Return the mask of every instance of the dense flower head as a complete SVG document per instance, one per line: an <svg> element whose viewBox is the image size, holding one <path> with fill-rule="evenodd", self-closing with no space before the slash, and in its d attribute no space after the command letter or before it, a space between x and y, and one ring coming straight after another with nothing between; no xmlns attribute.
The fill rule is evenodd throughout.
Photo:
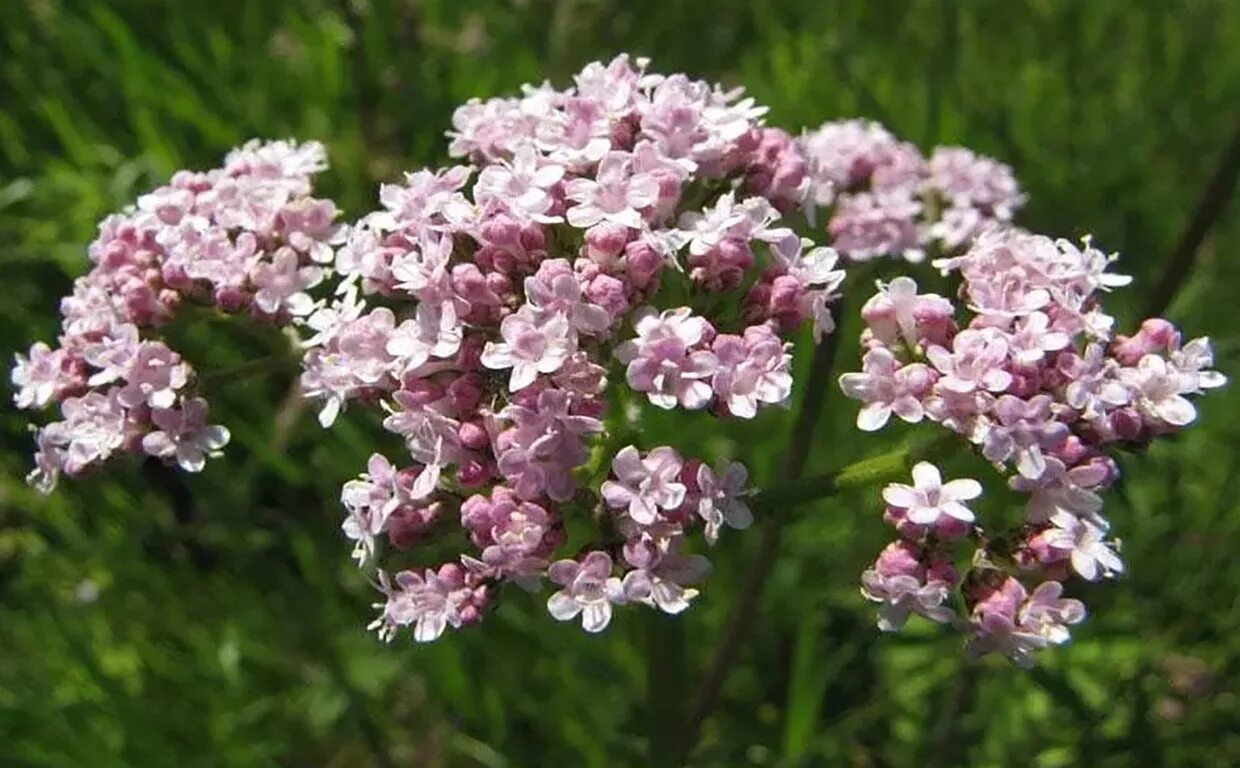
<svg viewBox="0 0 1240 768"><path fill-rule="evenodd" d="M61 304L62 326L56 349L36 342L27 355L18 355L11 376L18 408L60 407L62 419L46 425L36 437L40 449L32 482L49 491L60 474L79 475L118 453L143 453L196 472L229 441L228 429L207 424L207 402L197 395L194 368L156 335L186 307L198 305L230 313L247 313L264 322L283 324L310 313L313 303L308 291L318 285L334 255L331 242L336 230L334 203L313 197L312 176L327 167L321 144L253 141L229 153L220 168L205 173L180 171L168 184L140 197L134 206L105 219L87 250L91 267Z"/></svg>
<svg viewBox="0 0 1240 768"><path fill-rule="evenodd" d="M454 114L450 150L460 166L418 171L380 189L379 208L346 227L328 270L336 289L297 321L307 332L302 388L320 407L320 421L329 427L349 404L383 407L385 428L404 438L411 460L399 473L375 462L345 488L346 530L360 562L380 568L401 542L445 540L438 527L457 510L469 544L447 561L467 575L464 587L443 588L439 568L403 570L395 581L381 581L388 604L375 627L386 637L407 624L421 640L454 626L451 596L484 584L488 596L507 581L535 590L548 579L560 587L547 606L556 619L580 618L589 632L604 629L616 604L642 604L673 613L687 608L710 565L692 550L696 532L710 545L724 527L745 528L751 520L743 467L727 464L716 471L665 446L628 446L592 460L626 414L608 412L622 386L658 408L710 412L699 417L756 418L764 407L785 405L793 388L790 337L810 323L819 337L835 328L830 309L843 276L834 251L799 236L782 218L803 202L810 185L797 141L760 123L764 109L742 94L685 77L650 73L645 61L622 57L583 68L568 89L526 86L519 97L468 102ZM594 529L573 552L563 551L570 529ZM409 605L436 605L425 623Z"/></svg>
<svg viewBox="0 0 1240 768"><path fill-rule="evenodd" d="M915 281L904 276L884 285L863 309L863 371L841 376L843 393L864 403L856 423L866 431L883 427L893 413L908 422L933 421L960 435L1007 477L1010 488L1028 496L1023 515L1016 520L986 521L962 503L982 494L975 481L942 482L938 470L926 462L914 468L915 485L891 485L884 491L885 519L897 529L901 553L910 558L900 573L877 566L862 577L865 595L884 604L880 626L890 630L912 612L958 625L968 634L971 653L1001 652L1020 664L1029 664L1033 650L1065 642L1086 613L1080 601L1061 598L1066 583L1118 576L1125 569L1103 513L1102 493L1119 478L1115 451L1182 430L1196 419L1195 397L1226 382L1215 370L1208 339L1182 343L1179 332L1164 319L1147 319L1133 336L1117 336L1101 302L1106 292L1130 280L1107 270L1116 257L1096 249L1087 237L1080 245L1011 229L991 229L979 235L965 252L933 262L946 275L960 276L960 307L937 295L919 294ZM956 152L942 159L943 173L959 174L952 189L975 205L1002 206L1015 190L994 170L967 169L973 156ZM921 573L969 542L977 544L963 583L966 616L943 617L944 601Z"/></svg>
<svg viewBox="0 0 1240 768"><path fill-rule="evenodd" d="M916 263L924 259L927 252L952 253L966 246L988 228L1009 223L1026 200L1009 166L961 147L936 147L927 160L914 145L897 139L888 129L875 122L854 119L830 122L802 136L799 142L809 186L804 196L811 205L828 209L827 228L836 249L851 260L862 261L890 254Z"/></svg>

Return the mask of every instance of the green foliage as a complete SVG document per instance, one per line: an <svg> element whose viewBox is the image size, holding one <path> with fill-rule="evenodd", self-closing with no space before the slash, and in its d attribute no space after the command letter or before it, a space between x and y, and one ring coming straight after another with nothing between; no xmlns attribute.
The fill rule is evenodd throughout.
<svg viewBox="0 0 1240 768"><path fill-rule="evenodd" d="M1240 89L1240 5L1224 0L1055 2L660 0L214 0L204 3L127 0L11 0L0 5L0 346L13 351L54 333L56 299L81 270L96 221L181 166L211 167L229 147L251 136L323 138L334 162L326 187L352 217L371 206L375 182L445 158L444 132L455 104L550 76L561 80L584 62L623 50L654 56L656 66L742 83L789 129L854 114L877 118L921 144L960 142L1011 162L1032 198L1022 220L1029 228L1073 237L1091 231L1139 281L1116 298L1122 323L1133 323L1236 124ZM550 622L538 597L510 593L484 627L425 647L382 647L364 632L372 591L348 561L339 533L338 485L357 471L381 435L363 413L323 434L294 397L295 364L277 357L262 376L227 380L212 395L236 439L227 458L191 477L133 463L38 498L20 482L30 453L24 415L0 411L0 765L13 766L642 766L648 723L643 622L626 610L603 638ZM696 765L1027 766L1227 765L1239 763L1240 585L1240 386L1205 399L1199 428L1125 461L1126 479L1107 503L1132 571L1122 582L1088 589L1092 620L1035 672L961 661L957 639L916 623L901 637L879 638L855 581L885 536L872 493L854 492L797 512L743 654L704 733ZM1214 336L1224 372L1239 376L1240 324L1234 306L1240 227L1233 207L1214 231L1168 313L1188 330ZM744 456L762 484L776 475L786 443L790 414L769 414L747 426L659 417L646 424L643 439ZM755 540L731 535L718 548L716 575L683 623L691 686L715 645ZM222 371L282 349L278 335L205 320L177 329L200 371ZM831 391L809 468L824 473L904 438L863 436L851 427L856 408ZM993 493L983 514L1002 515L1003 495ZM855 343L844 343L840 366L856 359Z"/></svg>

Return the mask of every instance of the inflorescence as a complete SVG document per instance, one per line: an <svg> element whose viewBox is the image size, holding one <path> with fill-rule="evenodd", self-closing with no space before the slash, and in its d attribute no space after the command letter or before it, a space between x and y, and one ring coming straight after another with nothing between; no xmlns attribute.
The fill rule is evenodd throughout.
<svg viewBox="0 0 1240 768"><path fill-rule="evenodd" d="M939 147L928 158L875 123L847 119L797 137L762 123L766 110L736 90L648 70L646 61L625 56L584 67L568 89L526 86L519 97L469 101L453 115L450 150L460 165L411 173L379 190L379 209L343 226L333 203L313 197L310 177L327 165L320 145L251 142L206 174L185 172L104 223L89 252L94 266L63 302L59 347L35 344L12 371L19 408L59 405L63 418L38 430L34 484L48 492L60 474L77 476L119 453L145 453L195 472L229 440L227 428L209 425L191 366L154 334L188 303L298 328L304 348L301 387L329 428L347 406L377 409L409 454L393 460L378 451L342 490L344 530L359 566L374 567L382 600L373 626L385 640L407 628L417 642L481 620L505 583L536 591L550 580L549 614L601 632L618 605L641 604L672 614L687 609L711 567L694 538L713 545L724 528L745 529L753 520L745 467L727 460L713 466L664 446L631 446L634 403L746 420L791 398L791 339L807 326L817 340L835 329L831 308L845 276L838 263L887 256L924 260L963 278L964 318L949 299L919 293L911 278L895 278L866 304L863 371L841 378L845 393L864 402L857 426L876 431L892 418L934 421L964 436L1030 496L1025 524L1007 533L984 532L967 505L983 491L972 479L944 482L932 463L916 465L913 486L890 485L883 494L899 537L864 576L864 595L883 604L880 627L896 629L913 613L964 628L976 652L997 649L1022 662L1033 648L1064 641L1084 607L1060 596L1069 574L1091 580L1123 569L1106 540L1099 493L1119 475L1104 447L1143 442L1193 421L1192 395L1221 383L1204 339L1184 344L1166 321L1147 321L1133 338L1114 337L1096 294L1125 281L1104 271L1112 259L1093 249L1026 234L1009 226L1024 197L1008 167L960 147ZM406 549L435 542L453 551L438 564L400 568ZM816 244L793 227L822 213L830 247ZM954 566L954 549L969 540L977 550L963 580ZM966 615L951 607L960 587Z"/></svg>
<svg viewBox="0 0 1240 768"><path fill-rule="evenodd" d="M1008 477L1009 487L1028 496L1022 520L982 527L965 503L981 495L981 485L970 479L944 483L936 466L924 462L913 468L914 486L894 485L885 488L886 518L899 536L863 576L863 594L881 604L880 628L897 630L912 613L960 627L969 636L971 653L1000 652L1025 665L1033 650L1069 640L1069 627L1085 618L1082 602L1062 598L1063 582L1073 578L1091 581L1120 574L1124 566L1109 538L1101 494L1119 478L1114 450L1142 445L1188 426L1197 416L1191 398L1226 381L1214 370L1208 339L1181 343L1180 333L1164 319L1147 319L1133 336L1117 336L1100 300L1107 290L1127 284L1130 278L1105 271L1115 259L1085 241L1079 245L1010 228L983 233L965 254L933 262L946 275L960 275L960 310L949 298L921 293L912 278L900 277L882 285L863 308L862 371L840 377L844 393L865 403L857 418L858 428L877 431L894 416L906 422L932 421L960 435ZM974 547L963 579L953 566L953 553L967 543ZM960 587L964 615L948 606L949 596Z"/></svg>

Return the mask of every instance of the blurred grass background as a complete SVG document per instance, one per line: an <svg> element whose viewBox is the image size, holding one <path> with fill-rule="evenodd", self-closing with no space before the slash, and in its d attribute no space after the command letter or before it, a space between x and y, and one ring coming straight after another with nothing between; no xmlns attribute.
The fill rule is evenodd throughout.
<svg viewBox="0 0 1240 768"><path fill-rule="evenodd" d="M741 83L771 109L770 122L793 130L843 116L871 116L924 147L959 142L1010 162L1031 197L1021 221L1034 230L1074 237L1091 231L1138 281L1109 304L1132 327L1240 121L1240 4L1225 0L1095 2L903 0L659 0L214 0L202 3L119 0L6 0L0 7L0 344L6 354L54 335L56 301L80 272L97 220L181 167L211 168L228 148L252 136L324 139L334 164L323 185L351 217L370 209L376 182L445 158L444 132L455 104L550 77L560 84L585 62L625 50L654 57L654 68ZM323 434L292 397L293 365L218 387L211 397L235 436L228 455L197 477L129 464L39 498L21 484L30 452L25 415L0 409L0 766L642 766L645 660L636 611L625 611L604 637L549 621L538 598L511 594L482 627L427 647L381 646L363 631L372 597L339 535L338 485L362 467L377 432L361 412ZM905 636L880 638L855 584L887 535L871 494L822 502L790 522L761 610L695 758L700 766L1223 766L1240 764L1240 418L1240 386L1206 397L1198 428L1123 462L1127 477L1106 503L1131 571L1122 581L1086 590L1093 615L1069 648L1045 654L1037 672L962 663L958 638L914 624ZM1166 311L1190 333L1214 336L1225 373L1240 375L1239 222L1232 199ZM705 434L700 421L655 420L644 439L739 453L762 481L776 474L790 416L770 413L756 423ZM756 540L726 536L705 594L684 619L691 681L709 658ZM272 350L274 336L228 323L202 321L177 330L200 371L222 370ZM831 391L809 471L828 471L884 445L851 429L856 408ZM982 515L1017 515L999 495ZM845 342L840 366L856 359L855 343Z"/></svg>

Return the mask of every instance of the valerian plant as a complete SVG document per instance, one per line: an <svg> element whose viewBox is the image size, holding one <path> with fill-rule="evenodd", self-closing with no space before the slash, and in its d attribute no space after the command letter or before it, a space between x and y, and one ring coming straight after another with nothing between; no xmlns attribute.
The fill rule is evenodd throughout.
<svg viewBox="0 0 1240 768"><path fill-rule="evenodd" d="M766 109L736 90L648 70L646 60L622 57L584 67L568 89L527 85L518 97L471 101L456 110L449 135L458 166L413 172L379 190L379 209L345 225L333 203L314 197L312 178L327 165L321 145L251 141L209 173L184 172L104 223L89 250L92 267L63 301L59 346L35 344L12 371L19 408L60 407L61 418L38 429L34 484L49 492L60 475L78 476L121 454L147 454L195 473L229 441L226 427L210 424L200 378L159 332L185 305L201 305L294 329L303 349L301 388L328 429L346 407L368 407L405 443L407 456L375 455L342 490L343 532L360 567L373 568L382 598L372 627L387 641L406 629L420 642L481 621L501 589L553 586L546 605L551 617L602 632L617 606L643 605L672 615L689 608L711 567L703 552L727 529L745 529L772 498L788 504L831 494L844 480L881 481L863 462L855 472L755 492L741 463L708 464L663 445L639 445L633 404L701 412L701 419L752 419L763 408L786 405L794 388L791 338L807 325L818 340L836 330L832 309L846 278L840 265L885 256L924 261L962 279L958 301L922 293L908 276L883 283L865 306L862 371L841 377L844 392L864 403L856 424L870 432L891 420L932 421L960 435L1030 497L1022 522L984 529L968 504L983 493L974 479L945 480L930 460L915 465L912 485L890 484L881 493L898 538L863 576L863 595L881 604L879 628L895 630L914 614L962 628L974 653L998 650L1023 664L1035 648L1063 642L1085 608L1063 594L1065 581L1113 576L1124 568L1107 537L1100 492L1118 479L1118 465L1106 451L1184 428L1196 415L1189 397L1220 384L1206 339L1183 344L1168 322L1150 319L1131 337L1115 336L1098 296L1126 281L1105 271L1113 258L1093 248L1028 234L1010 224L1024 198L1010 168L961 147L938 147L928 158L874 122L843 120L796 137L762 123ZM469 542L445 561L428 563L403 553L431 540ZM444 535L446 521L459 521L465 537Z"/></svg>

